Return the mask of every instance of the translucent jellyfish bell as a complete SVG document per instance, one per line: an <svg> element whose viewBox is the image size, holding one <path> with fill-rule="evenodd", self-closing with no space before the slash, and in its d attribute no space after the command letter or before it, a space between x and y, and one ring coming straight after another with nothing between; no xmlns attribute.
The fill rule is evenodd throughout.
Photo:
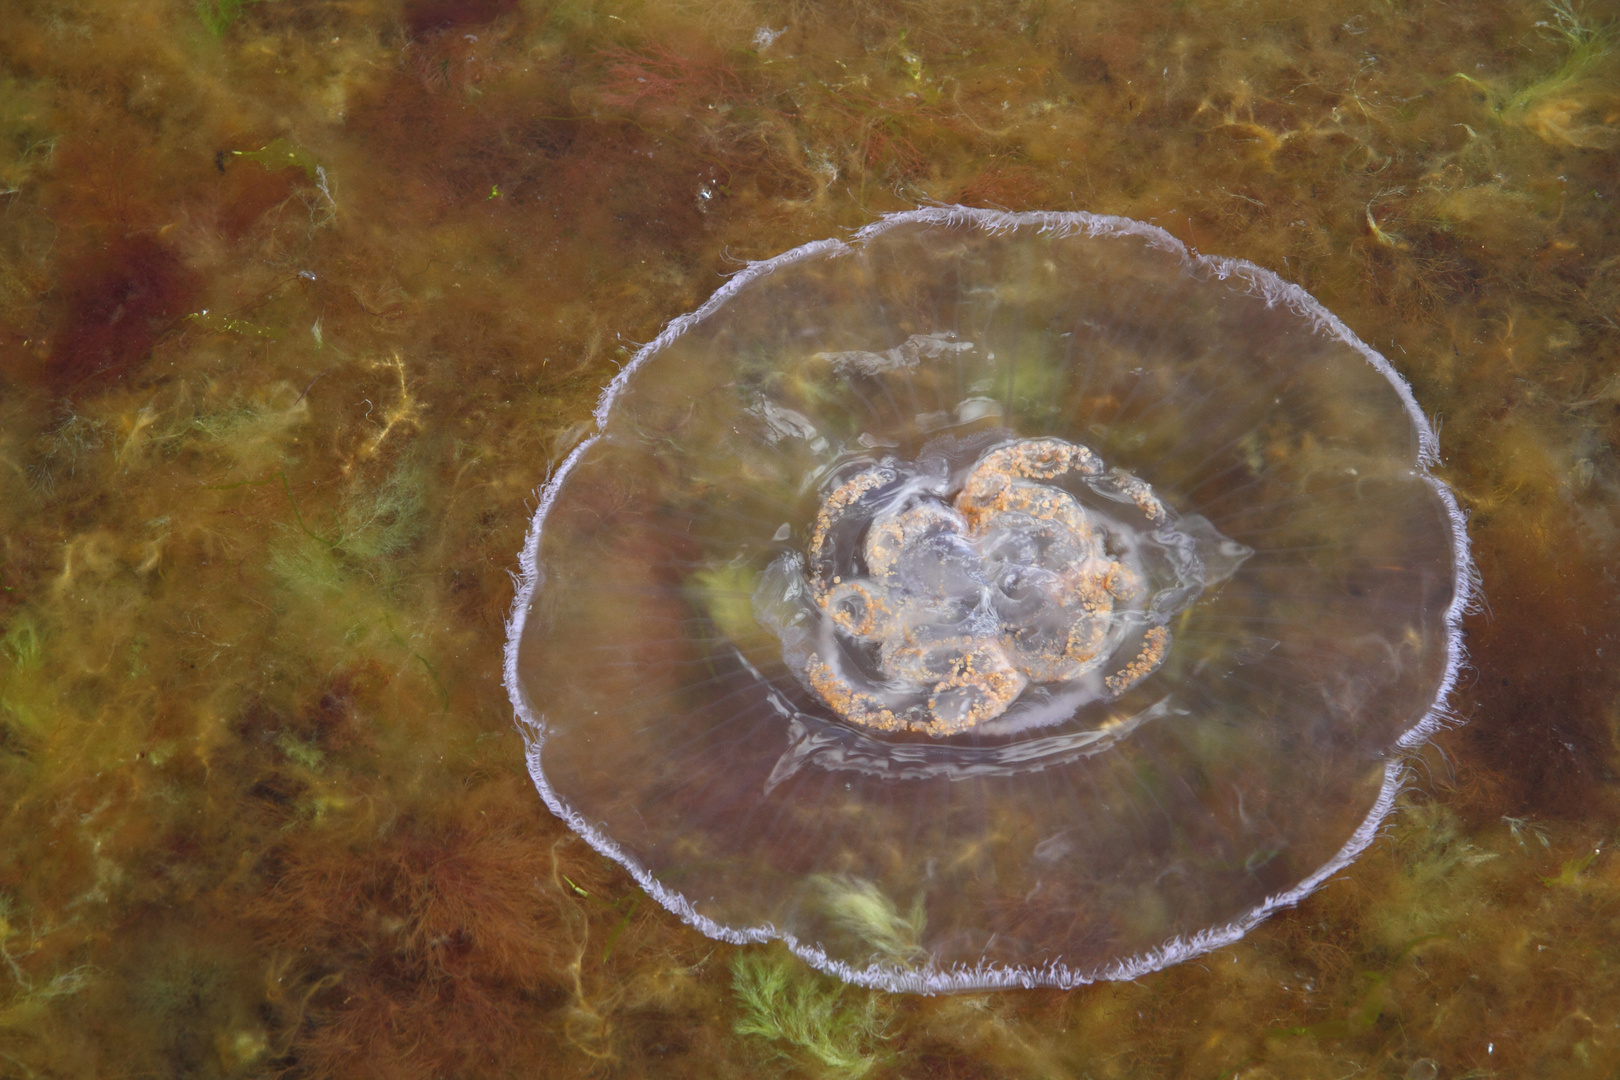
<svg viewBox="0 0 1620 1080"><path fill-rule="evenodd" d="M530 771L549 808L671 910L705 933L734 943L780 938L814 966L867 986L930 992L1131 977L1235 940L1277 907L1294 903L1363 850L1393 803L1404 756L1438 725L1459 661L1458 623L1470 589L1466 535L1453 497L1431 474L1436 439L1395 370L1303 291L1243 261L1194 256L1161 229L1118 218L937 208L887 216L846 242L822 241L751 266L642 350L602 397L597 426L545 486L530 536L507 649L507 687L530 736Z"/></svg>

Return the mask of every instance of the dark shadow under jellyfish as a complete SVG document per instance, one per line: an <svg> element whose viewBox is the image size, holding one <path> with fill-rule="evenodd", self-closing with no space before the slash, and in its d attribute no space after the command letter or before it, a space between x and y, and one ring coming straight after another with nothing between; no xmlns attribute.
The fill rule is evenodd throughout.
<svg viewBox="0 0 1620 1080"><path fill-rule="evenodd" d="M1397 372L1301 289L1243 261L1195 256L1162 230L1119 218L938 208L887 216L846 242L823 241L750 266L640 352L605 393L590 435L547 483L533 523L508 641L507 685L530 740L530 770L547 805L672 911L703 932L735 943L779 938L816 967L866 986L927 992L1128 978L1233 941L1275 909L1295 902L1360 853L1392 806L1408 753L1439 725L1460 658L1458 623L1470 589L1466 535L1453 497L1430 473L1436 438Z"/></svg>

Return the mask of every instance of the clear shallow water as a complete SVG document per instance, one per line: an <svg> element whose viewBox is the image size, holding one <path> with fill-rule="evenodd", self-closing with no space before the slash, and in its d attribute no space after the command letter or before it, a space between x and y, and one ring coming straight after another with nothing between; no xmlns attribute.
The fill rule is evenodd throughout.
<svg viewBox="0 0 1620 1080"><path fill-rule="evenodd" d="M6 822L0 852L0 1070L28 1075L626 1075L1159 1076L1168 1075L1609 1076L1616 1066L1614 924L1615 603L1616 119L1613 7L1495 4L1366 10L1266 6L370 4L270 0L242 5L13 4L0 15L0 535L0 785ZM840 989L774 946L721 947L665 914L547 813L534 794L499 675L511 578L536 490L581 437L600 388L669 318L698 306L737 266L925 202L1108 212L1158 224L1197 250L1245 258L1303 286L1396 365L1440 430L1441 474L1467 511L1489 609L1466 623L1470 660L1454 706L1467 725L1437 736L1382 835L1355 865L1233 946L1130 983L923 1000Z"/></svg>

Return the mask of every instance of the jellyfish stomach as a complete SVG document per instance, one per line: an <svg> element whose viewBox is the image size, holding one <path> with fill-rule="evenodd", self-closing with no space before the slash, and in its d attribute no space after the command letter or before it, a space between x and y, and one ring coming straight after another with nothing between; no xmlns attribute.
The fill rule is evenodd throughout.
<svg viewBox="0 0 1620 1080"><path fill-rule="evenodd" d="M940 677L920 682L902 676L879 683L848 665L836 650L817 650L810 655L805 669L810 686L824 703L845 720L883 731L913 731L935 736L954 735L1002 714L1020 695L1029 682L997 644L964 640L931 649L914 649L914 657L894 659L898 668L926 668ZM833 659L823 659L824 651Z"/></svg>
<svg viewBox="0 0 1620 1080"><path fill-rule="evenodd" d="M807 555L814 645L787 658L808 688L841 719L870 728L956 735L1004 714L1032 684L1069 684L1104 669L1140 622L1144 570L1127 564L1135 545L1123 544L1120 556L1108 554L1108 531L1073 494L1048 482L1066 473L1100 477L1103 465L1090 450L1055 438L1014 441L983 453L954 493L891 462L865 469L833 487L821 504ZM1167 631L1156 625L1128 661L1101 680L1097 693L1116 696L1158 668L1170 643ZM1157 524L1165 514L1144 483L1136 490L1118 490Z"/></svg>
<svg viewBox="0 0 1620 1080"><path fill-rule="evenodd" d="M956 508L973 519L1005 509L1000 502L1006 490L1018 479L1051 480L1071 471L1084 475L1096 475L1102 472L1102 463L1089 448L1054 438L1021 440L995 449L981 457L966 479L956 499Z"/></svg>

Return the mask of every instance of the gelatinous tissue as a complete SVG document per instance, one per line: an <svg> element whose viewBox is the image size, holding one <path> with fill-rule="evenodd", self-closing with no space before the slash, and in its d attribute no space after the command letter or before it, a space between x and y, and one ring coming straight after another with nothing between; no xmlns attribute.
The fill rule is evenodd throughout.
<svg viewBox="0 0 1620 1080"><path fill-rule="evenodd" d="M923 992L1125 979L1231 942L1350 863L1391 809L1407 755L1440 725L1461 657L1458 626L1472 586L1464 522L1448 489L1431 474L1436 438L1396 370L1302 290L1247 262L1195 255L1158 228L1116 217L935 208L887 216L848 239L813 243L749 267L643 349L604 393L592 432L548 481L532 524L506 652L507 686L529 741L529 767L545 804L667 907L702 932L736 943L780 939L815 966L862 985Z"/></svg>

